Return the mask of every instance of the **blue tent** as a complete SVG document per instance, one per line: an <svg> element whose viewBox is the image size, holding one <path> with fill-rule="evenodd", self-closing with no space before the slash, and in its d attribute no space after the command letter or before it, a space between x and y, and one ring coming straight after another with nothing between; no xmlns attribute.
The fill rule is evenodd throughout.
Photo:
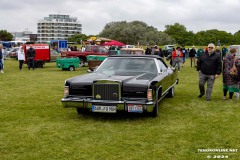
<svg viewBox="0 0 240 160"><path fill-rule="evenodd" d="M2 42L3 47L6 48L11 48L14 44L11 42L3 41L5 42Z"/></svg>

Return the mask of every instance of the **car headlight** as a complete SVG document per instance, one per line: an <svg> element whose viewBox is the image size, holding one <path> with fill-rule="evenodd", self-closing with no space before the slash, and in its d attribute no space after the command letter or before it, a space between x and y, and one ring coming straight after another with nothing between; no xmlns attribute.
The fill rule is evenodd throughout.
<svg viewBox="0 0 240 160"><path fill-rule="evenodd" d="M152 100L152 89L148 89L147 94L147 98L148 100Z"/></svg>
<svg viewBox="0 0 240 160"><path fill-rule="evenodd" d="M69 86L65 86L64 89L64 97L70 96L69 95Z"/></svg>

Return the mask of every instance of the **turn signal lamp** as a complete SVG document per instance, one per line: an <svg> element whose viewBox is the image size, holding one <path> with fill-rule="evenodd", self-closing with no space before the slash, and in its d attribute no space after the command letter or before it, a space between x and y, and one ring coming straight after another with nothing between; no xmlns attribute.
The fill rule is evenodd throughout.
<svg viewBox="0 0 240 160"><path fill-rule="evenodd" d="M64 97L70 96L69 95L69 86L65 86L64 89Z"/></svg>
<svg viewBox="0 0 240 160"><path fill-rule="evenodd" d="M147 94L147 98L148 100L152 100L152 89L148 89Z"/></svg>

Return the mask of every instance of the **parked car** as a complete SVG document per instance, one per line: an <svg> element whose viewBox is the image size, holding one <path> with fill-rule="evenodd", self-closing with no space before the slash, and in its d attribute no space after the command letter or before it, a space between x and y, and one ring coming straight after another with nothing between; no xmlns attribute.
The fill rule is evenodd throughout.
<svg viewBox="0 0 240 160"><path fill-rule="evenodd" d="M21 47L16 47L12 48L9 52L9 56L10 58L14 58L17 59L17 53L20 48Z"/></svg>
<svg viewBox="0 0 240 160"><path fill-rule="evenodd" d="M120 49L120 54L131 54L144 55L145 53L145 51L141 48L124 48Z"/></svg>
<svg viewBox="0 0 240 160"><path fill-rule="evenodd" d="M77 68L81 67L80 66L79 63L79 59L78 57L75 57L71 58L57 58L56 61L56 67L58 68L62 68L60 69L65 70L74 71L76 67Z"/></svg>
<svg viewBox="0 0 240 160"><path fill-rule="evenodd" d="M92 55L108 55L108 51L106 47L105 46L95 45L87 45L84 51L67 51L61 52L61 57L77 57L79 58L79 62L81 67L85 66L85 65L87 62L87 56Z"/></svg>
<svg viewBox="0 0 240 160"><path fill-rule="evenodd" d="M87 58L89 70L87 71L91 72L92 71L104 61L107 57L107 55L91 55L87 56ZM144 55L145 53L145 51L141 48L122 48L119 50L110 50L109 52L109 56L116 55L129 54Z"/></svg>
<svg viewBox="0 0 240 160"><path fill-rule="evenodd" d="M165 45L163 51L164 56L167 57L169 57L167 56L173 52L174 45Z"/></svg>
<svg viewBox="0 0 240 160"><path fill-rule="evenodd" d="M133 45L127 45L123 46L123 48L135 48L135 46Z"/></svg>
<svg viewBox="0 0 240 160"><path fill-rule="evenodd" d="M57 58L60 58L61 57L61 53L56 51L57 50L50 50L50 61L55 62Z"/></svg>
<svg viewBox="0 0 240 160"><path fill-rule="evenodd" d="M176 69L167 66L163 59L156 55L114 55L116 56L107 57L96 70L92 73L77 76L66 80L64 90L64 96L61 101L62 101L63 107L73 107L77 108L77 112L80 113L87 111L96 112L115 113L119 111L142 113L150 113L154 116L158 116L158 109L159 103L165 96L174 97L174 87L178 82L178 73Z"/></svg>

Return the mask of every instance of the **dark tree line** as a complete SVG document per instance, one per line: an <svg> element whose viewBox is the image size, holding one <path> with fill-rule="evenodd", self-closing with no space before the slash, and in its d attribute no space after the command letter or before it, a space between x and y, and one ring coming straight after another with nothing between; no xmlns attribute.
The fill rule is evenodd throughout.
<svg viewBox="0 0 240 160"><path fill-rule="evenodd" d="M182 24L176 23L172 25L165 25L165 31L158 31L154 26L149 26L145 23L141 21L134 21L130 22L122 21L117 22L113 22L107 23L101 32L97 35L90 35L88 36L84 34L77 34L73 36L68 38L68 41L73 42L80 43L85 40L92 36L98 36L107 38L117 40L126 44L155 45L177 44L182 46L185 45L206 45L211 42L215 44L219 41L222 45L225 44L225 45L240 44L240 30L233 34L225 31L221 31L214 29L204 31L200 31L194 34L193 31L188 31L186 27ZM13 35L5 30L0 30L0 40L7 41L13 40Z"/></svg>
<svg viewBox="0 0 240 160"><path fill-rule="evenodd" d="M159 45L171 44L188 45L206 45L211 42L217 44L218 40L222 44L228 45L235 44L240 44L240 30L234 34L224 31L220 31L216 29L208 30L204 31L200 31L194 34L193 31L187 31L187 29L184 25L177 23L170 25L166 25L164 31L159 31L152 26L148 26L146 23L139 21L128 22L124 21L118 22L111 22L105 25L104 29L100 32L99 36L117 40L129 44L135 44L139 43L143 45L149 44L152 45L156 44Z"/></svg>
<svg viewBox="0 0 240 160"><path fill-rule="evenodd" d="M127 44L139 44L137 43L144 44L164 44L175 43L175 40L170 36L163 32L158 31L157 29L152 26L148 26L146 23L139 21L128 22L124 21L119 21L121 22L111 22L105 25L104 29L103 29L99 35L100 37L104 37L117 40Z"/></svg>

